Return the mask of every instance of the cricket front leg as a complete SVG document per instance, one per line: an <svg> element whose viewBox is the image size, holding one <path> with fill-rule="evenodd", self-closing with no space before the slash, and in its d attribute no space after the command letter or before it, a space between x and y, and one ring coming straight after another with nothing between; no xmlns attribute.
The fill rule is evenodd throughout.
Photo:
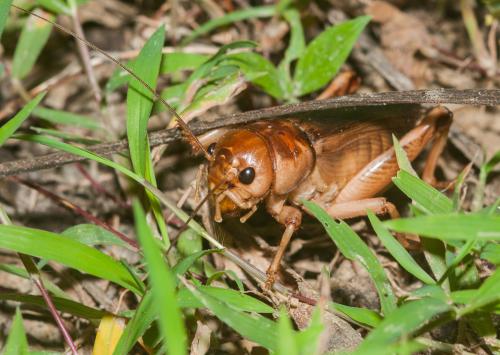
<svg viewBox="0 0 500 355"><path fill-rule="evenodd" d="M285 198L276 198L270 197L267 202L267 209L276 220L281 224L285 226L285 230L281 238L280 243L271 263L267 271L267 278L263 288L266 290L270 290L275 282L277 272L279 271L281 261L293 234L300 226L302 218L302 211L296 207L284 205Z"/></svg>

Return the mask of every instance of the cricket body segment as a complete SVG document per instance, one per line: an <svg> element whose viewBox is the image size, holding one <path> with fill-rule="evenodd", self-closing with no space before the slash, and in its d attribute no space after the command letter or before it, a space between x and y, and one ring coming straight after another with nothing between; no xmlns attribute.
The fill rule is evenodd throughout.
<svg viewBox="0 0 500 355"><path fill-rule="evenodd" d="M432 183L437 160L445 145L452 115L448 110L442 107L436 107L422 116L422 107L418 105L396 105L377 109L374 114L373 108L356 108L348 112L340 113L339 117L315 118L292 118L259 122L206 135L212 141L207 150L213 155L208 168L209 185L215 196L215 220L221 222L224 215L237 215L247 211L240 219L243 223L255 212L259 203L264 202L266 209L285 229L279 248L268 270L268 282L267 287L271 287L285 249L294 231L300 226L303 209L301 201L309 200L321 205L333 218L351 218L366 215L367 210L397 218L398 214L394 206L378 195L386 189L399 169L393 147L392 134L398 138L410 161L414 160L432 140L431 146L422 179Z"/></svg>

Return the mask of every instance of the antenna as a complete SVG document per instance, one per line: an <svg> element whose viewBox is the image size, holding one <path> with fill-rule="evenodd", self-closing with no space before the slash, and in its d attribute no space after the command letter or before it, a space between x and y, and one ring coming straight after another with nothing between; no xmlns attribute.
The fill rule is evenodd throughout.
<svg viewBox="0 0 500 355"><path fill-rule="evenodd" d="M194 147L202 152L207 160L211 161L213 158L207 151L196 136L192 132L189 127L171 105L168 104L156 91L156 90L118 60L92 43L81 37L74 32L60 25L55 22L33 12L12 4L12 7L23 12L36 17L51 24L59 30L75 38L83 43L87 46L96 51L111 61L131 75L135 79L141 83L147 90L151 92L156 100L160 101L175 118L181 129L187 137L187 138Z"/></svg>

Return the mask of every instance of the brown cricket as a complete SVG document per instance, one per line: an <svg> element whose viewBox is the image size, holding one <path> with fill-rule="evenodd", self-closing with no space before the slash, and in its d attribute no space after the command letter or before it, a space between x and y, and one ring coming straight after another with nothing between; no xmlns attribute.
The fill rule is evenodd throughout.
<svg viewBox="0 0 500 355"><path fill-rule="evenodd" d="M410 161L414 160L428 144L432 142L423 173L423 180L434 184L434 173L437 161L445 145L452 120L452 112L441 106L435 107L422 114L422 106L407 104L374 108L370 107L331 110L318 115L257 122L245 126L211 131L200 139L212 156L208 166L208 182L215 196L215 221L220 222L224 216L241 215L240 222L245 222L257 209L258 204L262 202L269 213L285 228L277 251L267 271L267 289L272 286L285 250L293 234L300 226L304 210L301 200L314 201L325 209L332 217L344 219L363 216L370 210L377 214L388 214L393 218L399 216L395 206L379 194L385 190L399 169L393 146L392 134L398 138Z"/></svg>

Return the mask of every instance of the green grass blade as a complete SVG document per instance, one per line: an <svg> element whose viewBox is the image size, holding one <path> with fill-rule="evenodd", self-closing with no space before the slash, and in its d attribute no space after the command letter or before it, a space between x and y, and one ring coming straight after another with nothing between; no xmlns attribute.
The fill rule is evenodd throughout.
<svg viewBox="0 0 500 355"><path fill-rule="evenodd" d="M171 53L163 54L160 70L160 74L170 74L185 70L194 70L197 68L209 59L208 55L192 53L176 52Z"/></svg>
<svg viewBox="0 0 500 355"><path fill-rule="evenodd" d="M500 244L494 243L488 243L482 248L480 256L482 260L483 259L487 260L492 263L496 265L500 265Z"/></svg>
<svg viewBox="0 0 500 355"><path fill-rule="evenodd" d="M24 329L22 316L19 308L16 308L16 312L13 320L5 346L2 352L5 355L28 355L29 353L28 344L26 334Z"/></svg>
<svg viewBox="0 0 500 355"><path fill-rule="evenodd" d="M269 350L276 351L278 335L278 324L258 314L250 314L240 311L232 306L210 295L201 288L196 288L191 285L187 284L187 286L195 297L206 307L212 311L215 315L218 318L236 331L244 337L263 346Z"/></svg>
<svg viewBox="0 0 500 355"><path fill-rule="evenodd" d="M437 190L420 179L405 171L399 171L397 175L393 180L393 183L404 193L411 199L417 203L419 207L423 209L426 213L451 213L454 209L452 200Z"/></svg>
<svg viewBox="0 0 500 355"><path fill-rule="evenodd" d="M341 313L348 317L356 322L372 327L376 327L382 321L382 317L376 312L370 309L354 307L348 306L333 302L330 302L329 307L332 311L336 311Z"/></svg>
<svg viewBox="0 0 500 355"><path fill-rule="evenodd" d="M199 289L203 291L204 293L225 303L239 311L261 313L273 313L274 309L266 304L257 299L247 295L246 294L232 289L226 288L207 286L199 286ZM179 290L178 295L179 303L181 308L202 308L203 305L188 288L183 288Z"/></svg>
<svg viewBox="0 0 500 355"><path fill-rule="evenodd" d="M304 205L310 213L316 217L323 225L328 234L344 256L348 259L358 261L366 269L373 281L379 295L382 312L386 316L395 310L396 306L396 299L386 274L382 266L373 253L361 239L345 222L341 221L338 223L334 220L320 207L314 203L309 201L303 201Z"/></svg>
<svg viewBox="0 0 500 355"><path fill-rule="evenodd" d="M297 96L301 96L312 92L322 87L330 81L331 81L347 58L358 37L370 20L369 16L362 16L329 28L316 37L308 46L303 54L298 61L294 77L294 91Z"/></svg>
<svg viewBox="0 0 500 355"><path fill-rule="evenodd" d="M16 115L0 128L0 146L2 146L5 142L22 124L29 116L33 110L40 102L44 97L46 93L45 92L39 94L25 105Z"/></svg>
<svg viewBox="0 0 500 355"><path fill-rule="evenodd" d="M115 355L128 354L139 338L143 336L146 331L151 325L158 315L157 308L154 303L152 292L148 291L144 296L135 311L134 315L127 324L117 344L113 353Z"/></svg>
<svg viewBox="0 0 500 355"><path fill-rule="evenodd" d="M198 37L207 33L217 28L239 21L255 18L260 18L271 17L276 14L276 10L275 6L259 6L255 7L251 7L246 9L231 12L226 15L211 20L199 27L192 33L181 42L181 45L186 45L191 42Z"/></svg>
<svg viewBox="0 0 500 355"><path fill-rule="evenodd" d="M280 83L280 74L271 62L259 54L251 52L246 52L242 53L228 54L224 60L224 63L236 65L243 73L246 79L259 87L267 93L277 99L281 99L284 97L284 93Z"/></svg>
<svg viewBox="0 0 500 355"><path fill-rule="evenodd" d="M396 156L398 164L401 170L405 171L416 177L418 177L409 160L405 151L400 144L400 143L396 136L393 134L392 136L394 149Z"/></svg>
<svg viewBox="0 0 500 355"><path fill-rule="evenodd" d="M9 15L10 8L12 1L13 0L4 0L0 2L0 39L1 37L4 29Z"/></svg>
<svg viewBox="0 0 500 355"><path fill-rule="evenodd" d="M485 215L480 213L466 214L451 213L451 214L432 215L384 221L384 225L393 230L405 233L411 233L433 238L444 240L468 240L489 241L500 240L500 216L496 215Z"/></svg>
<svg viewBox="0 0 500 355"><path fill-rule="evenodd" d="M368 217L377 235L384 246L399 264L407 271L426 284L434 284L435 280L425 272L411 256L408 252L390 233L374 213L368 210Z"/></svg>
<svg viewBox="0 0 500 355"><path fill-rule="evenodd" d="M127 134L129 145L130 155L135 172L142 176L145 176L146 162L148 154L147 131L147 125L153 105L153 98L151 93L137 80L132 78L129 85L129 89L127 95ZM134 61L132 68L137 75L153 89L156 85L161 59L161 52L163 47L165 32L162 25L151 37L146 43L136 59Z"/></svg>
<svg viewBox="0 0 500 355"><path fill-rule="evenodd" d="M295 331L293 330L291 322L286 311L285 307L280 308L280 316L278 322L278 339L276 355L299 355L295 337Z"/></svg>
<svg viewBox="0 0 500 355"><path fill-rule="evenodd" d="M24 26L15 50L12 65L12 76L17 79L23 79L32 69L38 57L49 38L53 25L34 16L30 15ZM35 11L35 13L53 21L54 20L54 16L39 9Z"/></svg>
<svg viewBox="0 0 500 355"><path fill-rule="evenodd" d="M69 112L41 107L37 107L33 112L33 115L43 119L50 122L57 124L62 124L77 127L85 128L93 130L102 130L101 124L94 119L90 117L83 115L76 114Z"/></svg>
<svg viewBox="0 0 500 355"><path fill-rule="evenodd" d="M132 291L137 294L142 294L142 286L138 284L128 271L123 265L107 255L91 247L87 246L69 238L64 237L54 233L37 229L11 225L0 225L0 247L9 250L54 261L88 274L111 281Z"/></svg>
<svg viewBox="0 0 500 355"><path fill-rule="evenodd" d="M129 245L122 240L113 233L99 226L92 224L79 224L66 229L61 234L67 237L89 246L102 245L116 245L126 247Z"/></svg>
<svg viewBox="0 0 500 355"><path fill-rule="evenodd" d="M429 322L433 317L451 310L450 306L442 301L434 298L427 298L425 299L409 302L400 307L382 321L377 328L372 331L365 339L356 350L355 354L363 354L366 350L367 354L377 349L383 352L387 346L389 346L403 337L409 337L415 331Z"/></svg>
<svg viewBox="0 0 500 355"><path fill-rule="evenodd" d="M149 273L149 277L154 306L159 317L160 327L169 355L181 355L187 353L186 336L186 331L181 312L177 302L176 289L175 281L171 272L168 268L156 243L149 227L148 227L144 213L138 201L135 200L133 205L137 234L142 248Z"/></svg>
<svg viewBox="0 0 500 355"><path fill-rule="evenodd" d="M59 311L67 313L77 317L92 320L97 320L110 313L103 310L95 309L65 298L50 296L55 306ZM44 299L40 296L9 293L0 293L0 300L6 300L18 302L26 305L30 305L38 307L42 310L47 311L47 305Z"/></svg>
<svg viewBox="0 0 500 355"><path fill-rule="evenodd" d="M496 303L500 301L500 269L497 269L494 273L487 278L480 287L471 298L468 304L465 308L461 309L458 314L461 316L468 314L476 310L489 304Z"/></svg>

